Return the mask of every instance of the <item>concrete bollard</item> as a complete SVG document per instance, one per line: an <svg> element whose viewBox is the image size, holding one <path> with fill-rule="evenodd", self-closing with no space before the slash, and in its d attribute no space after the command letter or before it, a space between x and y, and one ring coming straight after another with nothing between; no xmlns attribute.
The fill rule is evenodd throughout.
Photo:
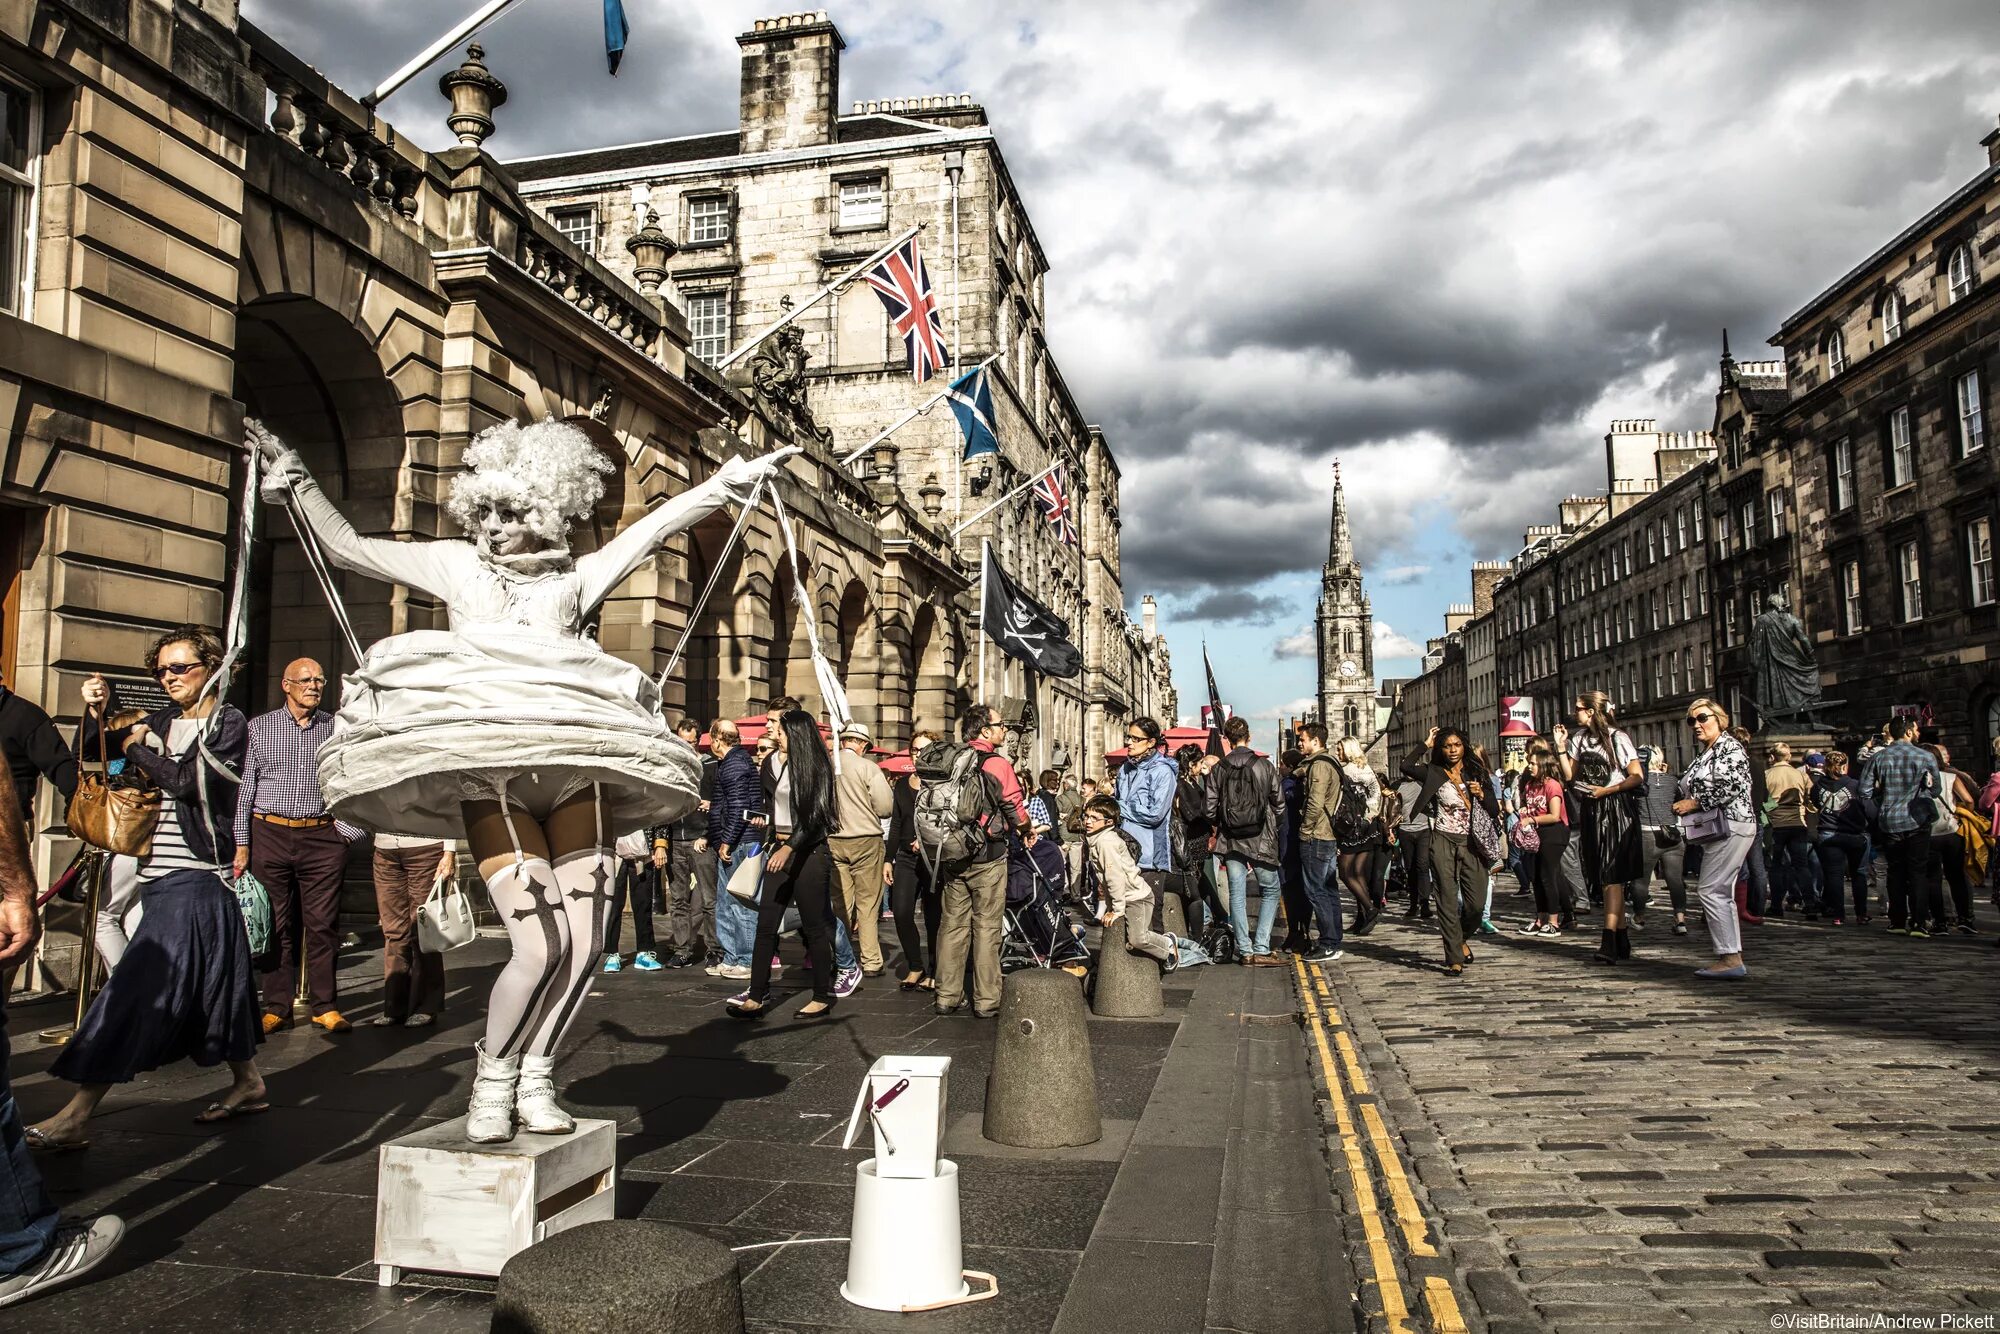
<svg viewBox="0 0 2000 1334"><path fill-rule="evenodd" d="M983 1137L996 1143L1025 1148L1061 1148L1095 1143L1102 1134L1085 1008L1078 979L1060 970L1024 969L1005 976L982 1126Z"/></svg>
<svg viewBox="0 0 2000 1334"><path fill-rule="evenodd" d="M1176 937L1190 937L1182 896L1171 889L1161 895L1161 930Z"/></svg>
<svg viewBox="0 0 2000 1334"><path fill-rule="evenodd" d="M502 1269L496 1285L491 1326L493 1334L731 1334L744 1331L739 1272L734 1254L719 1242L682 1229L646 1220L611 1220L571 1228L514 1255Z"/></svg>
<svg viewBox="0 0 2000 1334"><path fill-rule="evenodd" d="M1131 953L1126 947L1128 918L1122 914L1103 930L1091 1011L1101 1017L1130 1018L1159 1016L1163 1011L1161 965L1149 956Z"/></svg>

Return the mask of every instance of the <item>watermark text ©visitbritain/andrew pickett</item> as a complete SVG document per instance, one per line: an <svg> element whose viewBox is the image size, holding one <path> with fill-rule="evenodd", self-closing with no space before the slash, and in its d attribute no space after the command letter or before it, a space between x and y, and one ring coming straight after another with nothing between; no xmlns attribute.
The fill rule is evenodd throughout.
<svg viewBox="0 0 2000 1334"><path fill-rule="evenodd" d="M1993 1331L2000 1328L2000 1316L1991 1313L1945 1312L1930 1314L1892 1314L1881 1312L1858 1314L1827 1312L1776 1312L1770 1316L1770 1329L1779 1330L1815 1331L1878 1330Z"/></svg>

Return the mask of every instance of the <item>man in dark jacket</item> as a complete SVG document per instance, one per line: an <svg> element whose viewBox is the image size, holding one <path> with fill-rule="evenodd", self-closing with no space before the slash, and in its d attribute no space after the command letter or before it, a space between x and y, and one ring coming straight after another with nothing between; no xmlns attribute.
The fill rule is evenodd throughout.
<svg viewBox="0 0 2000 1334"><path fill-rule="evenodd" d="M703 756L699 803L672 827L663 865L669 943L674 951L665 963L676 968L721 958L714 942L717 861L707 839L708 814L713 804L719 762L713 754ZM676 728L677 735L691 746L698 746L700 726L693 718L683 718Z"/></svg>
<svg viewBox="0 0 2000 1334"><path fill-rule="evenodd" d="M752 752L739 744L739 733L733 720L718 718L709 725L710 751L717 764L707 820L706 844L716 859L718 887L715 914L715 937L723 959L705 969L709 975L748 982L757 921L756 910L725 891L734 853L744 837L749 816L763 813L763 791Z"/></svg>
<svg viewBox="0 0 2000 1334"><path fill-rule="evenodd" d="M1283 815L1281 791L1275 767L1251 749L1248 722L1232 717L1221 731L1225 754L1209 775L1205 790L1205 812L1218 829L1214 852L1222 859L1230 890L1230 908L1238 952L1245 964L1253 966L1282 966L1283 961L1271 952L1271 937L1281 896L1279 830ZM1261 901L1254 933L1248 917L1248 879L1256 878Z"/></svg>
<svg viewBox="0 0 2000 1334"><path fill-rule="evenodd" d="M18 799L21 816L31 829L33 800L39 778L47 777L66 800L74 794L78 780L77 762L47 713L42 708L14 693L0 681L0 750L4 755Z"/></svg>

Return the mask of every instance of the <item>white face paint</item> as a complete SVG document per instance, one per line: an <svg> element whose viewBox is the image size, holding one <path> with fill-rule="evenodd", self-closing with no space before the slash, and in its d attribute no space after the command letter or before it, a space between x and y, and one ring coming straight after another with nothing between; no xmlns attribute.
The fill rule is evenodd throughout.
<svg viewBox="0 0 2000 1334"><path fill-rule="evenodd" d="M482 554L491 557L515 556L538 550L544 545L540 537L530 526L525 512L504 504L480 505L476 513L478 526L477 541Z"/></svg>

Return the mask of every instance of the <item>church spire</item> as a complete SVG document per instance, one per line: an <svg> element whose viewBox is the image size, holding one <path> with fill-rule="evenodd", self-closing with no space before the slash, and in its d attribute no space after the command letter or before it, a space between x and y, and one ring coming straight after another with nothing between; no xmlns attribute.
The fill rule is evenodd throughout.
<svg viewBox="0 0 2000 1334"><path fill-rule="evenodd" d="M1348 567L1356 564L1338 458L1333 461L1333 489L1328 566L1330 570Z"/></svg>

